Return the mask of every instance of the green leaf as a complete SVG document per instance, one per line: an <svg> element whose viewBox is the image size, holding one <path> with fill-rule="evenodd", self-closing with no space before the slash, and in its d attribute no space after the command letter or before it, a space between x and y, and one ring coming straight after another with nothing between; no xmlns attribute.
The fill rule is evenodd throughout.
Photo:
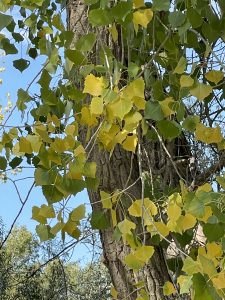
<svg viewBox="0 0 225 300"><path fill-rule="evenodd" d="M55 217L55 213L54 209L51 205L47 205L43 204L43 206L42 204L39 211L39 215L45 218L53 218Z"/></svg>
<svg viewBox="0 0 225 300"><path fill-rule="evenodd" d="M204 225L203 230L203 231L209 242L217 241L221 239L224 236L225 230L224 224L220 223L214 224L210 224L208 223Z"/></svg>
<svg viewBox="0 0 225 300"><path fill-rule="evenodd" d="M5 157L0 156L0 169L4 171L6 169L7 165L7 159L6 161Z"/></svg>
<svg viewBox="0 0 225 300"><path fill-rule="evenodd" d="M198 261L194 261L191 257L187 257L184 262L183 265L182 271L189 275L192 275L196 273L201 272L201 266L199 262Z"/></svg>
<svg viewBox="0 0 225 300"><path fill-rule="evenodd" d="M52 180L49 173L49 170L46 170L41 168L37 168L34 173L36 186L40 186L49 185L52 183Z"/></svg>
<svg viewBox="0 0 225 300"><path fill-rule="evenodd" d="M157 121L157 126L162 136L167 139L172 139L180 135L181 131L181 126L177 123L175 121L163 120L158 122Z"/></svg>
<svg viewBox="0 0 225 300"><path fill-rule="evenodd" d="M169 11L170 5L170 0L153 0L153 2L152 9L156 11Z"/></svg>
<svg viewBox="0 0 225 300"><path fill-rule="evenodd" d="M155 121L159 121L164 119L164 114L162 110L161 106L158 101L154 102L153 101L149 101L146 103L145 112L145 118L147 119L151 119Z"/></svg>
<svg viewBox="0 0 225 300"><path fill-rule="evenodd" d="M190 93L191 95L196 97L198 100L202 101L211 94L212 90L212 87L208 85L202 83L198 83L194 88L190 89Z"/></svg>
<svg viewBox="0 0 225 300"><path fill-rule="evenodd" d="M187 17L189 21L193 28L197 28L201 26L203 22L203 19L200 14L199 14L195 8L188 8L187 11Z"/></svg>
<svg viewBox="0 0 225 300"><path fill-rule="evenodd" d="M78 50L73 50L69 49L65 51L65 55L69 60L75 64L75 66L84 65L87 63L87 60L85 56Z"/></svg>
<svg viewBox="0 0 225 300"><path fill-rule="evenodd" d="M85 182L86 181L80 180L66 178L62 178L64 179L58 182L60 183L56 183L56 186L58 190L66 196L78 194L76 193L80 192L86 187Z"/></svg>
<svg viewBox="0 0 225 300"><path fill-rule="evenodd" d="M20 163L24 160L20 157L15 157L10 161L9 166L13 169L20 165Z"/></svg>
<svg viewBox="0 0 225 300"><path fill-rule="evenodd" d="M196 130L196 126L200 121L200 117L198 116L188 116L184 121L182 125L183 128L191 132L194 132Z"/></svg>
<svg viewBox="0 0 225 300"><path fill-rule="evenodd" d="M90 33L88 34L83 36L77 41L75 46L77 50L84 51L90 51L93 47L96 41L96 34L94 33Z"/></svg>
<svg viewBox="0 0 225 300"><path fill-rule="evenodd" d="M210 282L209 280L204 278L203 275L199 274L194 274L193 277L192 282L193 280L193 285L194 295L193 300L219 300L221 299L215 291L213 291L214 289L211 285L210 287Z"/></svg>
<svg viewBox="0 0 225 300"><path fill-rule="evenodd" d="M25 104L27 101L28 103L31 98L29 94L25 91L23 89L19 89L17 93L17 98L18 96L17 102L17 106L19 110L24 111L22 110L26 109L26 105Z"/></svg>
<svg viewBox="0 0 225 300"><path fill-rule="evenodd" d="M14 60L13 62L13 66L17 69L22 73L25 69L29 67L30 63L30 61L28 60L22 59L18 59L20 60Z"/></svg>
<svg viewBox="0 0 225 300"><path fill-rule="evenodd" d="M64 195L54 186L56 185L44 185L43 187L42 185L42 190L43 194L48 202L50 204L55 203L63 199Z"/></svg>
<svg viewBox="0 0 225 300"><path fill-rule="evenodd" d="M14 44L11 44L9 40L6 38L2 38L4 39L0 40L0 43L2 48L5 52L6 56L8 54L17 54L18 52L18 51Z"/></svg>
<svg viewBox="0 0 225 300"><path fill-rule="evenodd" d="M109 11L101 9L94 9L90 11L88 17L90 23L94 26L102 26L111 24L113 19Z"/></svg>
<svg viewBox="0 0 225 300"><path fill-rule="evenodd" d="M48 225L40 224L36 226L36 231L41 241L46 241L51 239L55 237L54 236L51 232L51 227Z"/></svg>
<svg viewBox="0 0 225 300"><path fill-rule="evenodd" d="M180 74L184 73L184 72L186 69L187 61L185 57L181 57L174 71L175 74Z"/></svg>
<svg viewBox="0 0 225 300"><path fill-rule="evenodd" d="M124 20L128 14L132 9L132 2L130 1L126 2L120 2L110 10L110 13L115 19L124 21Z"/></svg>
<svg viewBox="0 0 225 300"><path fill-rule="evenodd" d="M186 18L186 16L180 11L175 11L170 13L168 18L172 28L174 29L180 26L185 22Z"/></svg>
<svg viewBox="0 0 225 300"><path fill-rule="evenodd" d="M100 211L99 212L95 212L95 210L92 214L91 221L90 221L92 228L93 229L97 229L101 230L109 228L110 224L109 225L109 221L105 213Z"/></svg>
<svg viewBox="0 0 225 300"><path fill-rule="evenodd" d="M189 292L192 285L192 276L188 276L180 275L177 280L178 283L180 287L180 294L190 293Z"/></svg>
<svg viewBox="0 0 225 300"><path fill-rule="evenodd" d="M78 222L85 217L85 205L83 204L79 206L74 209L70 214L70 219L75 222Z"/></svg>
<svg viewBox="0 0 225 300"><path fill-rule="evenodd" d="M9 25L13 20L12 16L6 15L2 13L0 13L0 31Z"/></svg>

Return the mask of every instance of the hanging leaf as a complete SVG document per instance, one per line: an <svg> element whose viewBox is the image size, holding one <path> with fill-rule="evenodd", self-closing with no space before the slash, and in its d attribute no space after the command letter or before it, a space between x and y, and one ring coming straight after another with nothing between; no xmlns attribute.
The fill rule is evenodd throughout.
<svg viewBox="0 0 225 300"><path fill-rule="evenodd" d="M221 130L219 127L213 128L206 127L204 124L200 123L199 122L196 126L195 136L197 140L198 140L207 144L216 143L218 143L222 141L223 140L223 136L222 135Z"/></svg>
<svg viewBox="0 0 225 300"><path fill-rule="evenodd" d="M13 20L12 16L6 15L2 13L0 13L0 31L9 25Z"/></svg>
<svg viewBox="0 0 225 300"><path fill-rule="evenodd" d="M14 60L13 62L13 66L17 69L22 73L23 71L29 67L30 63L30 61L24 59L20 59L18 60Z"/></svg>
<svg viewBox="0 0 225 300"><path fill-rule="evenodd" d="M212 87L208 85L202 83L198 83L194 88L190 89L190 93L191 95L196 97L199 101L202 101L211 94L212 90Z"/></svg>

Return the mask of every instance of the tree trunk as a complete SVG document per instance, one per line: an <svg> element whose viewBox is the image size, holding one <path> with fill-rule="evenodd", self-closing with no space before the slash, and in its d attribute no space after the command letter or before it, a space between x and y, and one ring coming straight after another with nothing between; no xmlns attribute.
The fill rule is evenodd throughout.
<svg viewBox="0 0 225 300"><path fill-rule="evenodd" d="M126 266L124 262L124 257L130 253L130 248L123 240L115 241L113 227L106 230L100 230L100 235L102 244L105 263L108 268L113 284L118 293L118 299L125 299L134 300L139 296L138 288L135 288L134 284L143 281L148 296L150 300L169 299L189 299L189 295L183 297L178 295L164 296L162 287L166 281L171 281L171 276L168 270L165 258L165 254L160 246L155 247L155 252L150 261L141 272L135 273ZM126 191L133 199L141 199L142 193L142 186L140 178L140 171L138 157L130 152L124 151L120 146L116 146L111 156L105 151L99 149L98 145L90 145L89 160L97 162L97 176L100 180L99 189L111 193L117 189L122 190L129 187ZM174 185L179 181L179 177L176 172L160 143L141 141L146 154L142 156L143 164L143 170L149 170L149 164L152 164L151 168L156 174L160 163L164 162L165 170L161 175L162 183L169 183ZM68 28L74 32L74 42L81 36L88 33L92 30L88 24L87 17L87 10L83 0L79 1L74 0L68 3L67 7L68 17ZM88 191L93 211L97 212L103 210L99 192ZM108 36L108 30L102 29L101 38L110 48L114 47L114 56L119 55L120 51L120 46L119 41L116 46ZM124 216L123 208L131 206L130 197L123 195L122 202L123 207L118 207L117 214L118 220L122 220ZM79 133L79 139L85 147L86 141L86 128L82 126ZM167 146L169 152L175 151L175 143L170 142ZM98 42L94 55L96 61L98 61ZM147 237L146 244L151 244ZM108 215L110 222L112 216Z"/></svg>

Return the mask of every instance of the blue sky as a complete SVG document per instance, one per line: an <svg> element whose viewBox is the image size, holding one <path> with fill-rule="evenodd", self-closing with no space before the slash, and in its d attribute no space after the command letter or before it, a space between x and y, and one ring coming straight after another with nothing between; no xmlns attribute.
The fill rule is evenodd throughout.
<svg viewBox="0 0 225 300"><path fill-rule="evenodd" d="M42 57L40 57L35 60L29 59L31 62L30 66L22 74L13 67L13 60L26 57L24 48L21 48L22 53L15 55L0 56L0 68L4 66L5 71L0 74L0 79L2 79L2 84L0 84L0 106L5 107L7 103L7 93L10 93L13 107L16 103L17 99L17 90L20 88L26 89L29 84L38 73L42 67L44 61ZM0 183L0 216L8 229L11 225L21 206L16 190L11 181L7 181L6 183ZM25 207L17 222L18 225L26 225L28 229L34 232L37 222L31 219L32 213L32 207L35 205L39 206L44 203L46 203L40 187L35 187L32 191ZM24 200L33 182L33 178L28 178L17 182L19 192L23 200ZM82 203L88 203L87 191L83 191L76 196L70 203L75 207ZM82 246L76 247L73 257L77 259L90 258L90 254L88 254L86 247ZM15 111L7 123L7 125L24 125L24 122L21 118L21 114ZM15 176L9 172L8 174L13 180L26 177L33 177L33 169L23 169L23 171ZM34 83L29 91L33 93L38 90ZM88 206L88 210L90 211L90 206Z"/></svg>

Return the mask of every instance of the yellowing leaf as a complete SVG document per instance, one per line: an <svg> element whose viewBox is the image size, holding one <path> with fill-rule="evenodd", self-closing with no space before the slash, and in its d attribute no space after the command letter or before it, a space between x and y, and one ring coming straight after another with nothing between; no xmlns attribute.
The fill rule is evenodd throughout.
<svg viewBox="0 0 225 300"><path fill-rule="evenodd" d="M192 277L194 276L188 276L180 275L177 280L178 283L180 287L180 294L189 293L189 291L192 285Z"/></svg>
<svg viewBox="0 0 225 300"><path fill-rule="evenodd" d="M109 28L109 32L111 33L113 40L115 43L118 39L118 33L115 23L113 23L112 27Z"/></svg>
<svg viewBox="0 0 225 300"><path fill-rule="evenodd" d="M199 216L198 219L198 220L202 221L206 223L209 217L212 216L213 213L211 207L209 206L205 206L204 211L204 216L200 218Z"/></svg>
<svg viewBox="0 0 225 300"><path fill-rule="evenodd" d="M212 90L212 87L208 85L202 83L198 83L194 88L190 89L190 93L191 95L196 97L198 100L202 101L211 94Z"/></svg>
<svg viewBox="0 0 225 300"><path fill-rule="evenodd" d="M194 261L191 257L187 257L184 262L182 270L183 271L188 275L192 275L199 272L202 272L202 269L200 264L198 263L200 262Z"/></svg>
<svg viewBox="0 0 225 300"><path fill-rule="evenodd" d="M217 84L222 80L223 80L224 76L224 73L221 71L217 70L213 70L208 72L205 74L206 79L209 80L209 81L214 83Z"/></svg>
<svg viewBox="0 0 225 300"><path fill-rule="evenodd" d="M98 96L102 95L103 92L105 87L106 87L103 77L96 77L92 74L89 74L85 79L84 85L84 89L83 91L84 93L88 93L93 96Z"/></svg>
<svg viewBox="0 0 225 300"><path fill-rule="evenodd" d="M145 96L144 95L145 84L143 78L139 78L129 83L129 84L122 92L122 97L127 98L127 97L133 101L134 97L139 97L143 99L144 99Z"/></svg>
<svg viewBox="0 0 225 300"><path fill-rule="evenodd" d="M138 25L140 25L145 28L147 28L148 23L152 20L153 16L153 13L151 9L147 9L143 10L139 10L133 13L133 20L134 28L137 33L138 29Z"/></svg>
<svg viewBox="0 0 225 300"><path fill-rule="evenodd" d="M157 229L156 230L155 233L158 234L162 235L164 237L168 236L170 232L167 226L162 222L154 222L153 230ZM154 227L155 225L155 229Z"/></svg>
<svg viewBox="0 0 225 300"><path fill-rule="evenodd" d="M68 125L67 125L65 129L65 133L68 135L74 136L77 135L78 131L78 127L76 126L77 124L76 125L70 124Z"/></svg>
<svg viewBox="0 0 225 300"><path fill-rule="evenodd" d="M103 208L109 209L113 208L112 207L111 197L110 194L103 191L100 191L100 195Z"/></svg>
<svg viewBox="0 0 225 300"><path fill-rule="evenodd" d="M131 136L127 136L126 140L122 143L123 148L128 151L132 151L134 154L135 152L138 140L137 136L134 134Z"/></svg>
<svg viewBox="0 0 225 300"><path fill-rule="evenodd" d="M185 216L180 216L179 220L178 221L178 225L181 229L182 231L186 231L186 230L194 227L196 223L196 218L192 215L187 213Z"/></svg>
<svg viewBox="0 0 225 300"><path fill-rule="evenodd" d="M154 247L151 246L147 246L143 245L135 251L134 254L137 258L145 263L147 263L152 256L154 252Z"/></svg>
<svg viewBox="0 0 225 300"><path fill-rule="evenodd" d="M132 222L127 219L124 219L122 222L118 223L118 227L120 231L122 234L126 234L131 233L131 229L135 229L136 228L136 224Z"/></svg>
<svg viewBox="0 0 225 300"><path fill-rule="evenodd" d="M197 141L198 140L207 144L216 143L218 143L222 141L223 137L221 133L221 129L219 127L213 128L206 127L204 124L200 123L196 125L195 137Z"/></svg>
<svg viewBox="0 0 225 300"><path fill-rule="evenodd" d="M126 256L124 260L127 265L132 269L138 270L139 269L143 267L145 263L147 263L154 253L154 248L155 247L142 245L142 246L132 253Z"/></svg>
<svg viewBox="0 0 225 300"><path fill-rule="evenodd" d="M216 244L215 242L211 243L208 243L206 247L207 247L207 256L211 258L220 257L222 257L223 252L220 244Z"/></svg>
<svg viewBox="0 0 225 300"><path fill-rule="evenodd" d="M203 185L198 187L196 193L197 194L202 191L207 192L211 192L212 190L212 186L208 183L207 183L203 184Z"/></svg>
<svg viewBox="0 0 225 300"><path fill-rule="evenodd" d="M100 115L102 114L103 110L103 98L99 97L94 97L91 102L90 109L91 114Z"/></svg>
<svg viewBox="0 0 225 300"><path fill-rule="evenodd" d="M92 116L88 107L84 106L83 106L81 110L81 118L80 122L81 124L85 124L89 126L97 125L98 123L97 119L95 118L97 117Z"/></svg>
<svg viewBox="0 0 225 300"><path fill-rule="evenodd" d="M181 215L181 208L175 203L170 203L167 209L167 213L169 218L172 222L176 222L179 218Z"/></svg>
<svg viewBox="0 0 225 300"><path fill-rule="evenodd" d="M208 275L210 278L214 277L217 273L216 268L212 260L207 258L208 257L199 254L197 259L199 263L200 263L202 267L202 271L203 273Z"/></svg>
<svg viewBox="0 0 225 300"><path fill-rule="evenodd" d="M70 220L74 222L78 222L85 217L85 205L83 204L81 205L80 205L73 210L70 214Z"/></svg>
<svg viewBox="0 0 225 300"><path fill-rule="evenodd" d="M114 228L117 224L117 219L116 210L112 209L111 208L111 212L112 224Z"/></svg>
<svg viewBox="0 0 225 300"><path fill-rule="evenodd" d="M174 73L179 74L185 73L184 72L186 68L187 62L187 61L185 57L181 57L174 71Z"/></svg>
<svg viewBox="0 0 225 300"><path fill-rule="evenodd" d="M156 205L148 198L144 198L144 201L140 200L135 200L131 206L130 206L128 210L130 215L137 217L140 217L145 214L150 214L148 215L153 216L157 214L158 212Z"/></svg>
<svg viewBox="0 0 225 300"><path fill-rule="evenodd" d="M44 204L40 207L39 214L41 216L47 218L53 218L55 217L55 213L54 209L50 204L49 206Z"/></svg>
<svg viewBox="0 0 225 300"><path fill-rule="evenodd" d="M126 115L124 119L125 123L124 129L130 132L131 132L137 128L139 123L142 119L142 115L138 112L132 112L127 115Z"/></svg>
<svg viewBox="0 0 225 300"><path fill-rule="evenodd" d="M33 152L39 152L40 148L42 144L42 142L40 138L40 136L34 135L27 135L26 139L29 141L33 150Z"/></svg>
<svg viewBox="0 0 225 300"><path fill-rule="evenodd" d="M194 81L190 76L186 75L182 75L180 79L180 86L183 88L187 87L191 87L194 83Z"/></svg>
<svg viewBox="0 0 225 300"><path fill-rule="evenodd" d="M145 4L144 0L134 0L133 4L134 8L138 8L146 6L145 5Z"/></svg>
<svg viewBox="0 0 225 300"><path fill-rule="evenodd" d="M26 137L21 137L19 141L19 152L23 152L28 154L32 154L33 151L31 145L30 141L25 138Z"/></svg>
<svg viewBox="0 0 225 300"><path fill-rule="evenodd" d="M112 102L107 105L107 109L108 111L109 117L115 118L116 117L120 118L122 121L124 117L127 113L129 113L133 105L132 104L131 99L127 98L121 98L121 97L116 100Z"/></svg>
<svg viewBox="0 0 225 300"><path fill-rule="evenodd" d="M136 96L132 98L133 103L134 103L138 110L144 110L145 108L146 103L145 99L144 99L140 97Z"/></svg>
<svg viewBox="0 0 225 300"><path fill-rule="evenodd" d="M172 97L169 97L164 100L159 102L160 105L164 115L166 117L170 116L175 113L175 110L173 110L173 104L175 104L176 103ZM174 106L175 108L175 105Z"/></svg>
<svg viewBox="0 0 225 300"><path fill-rule="evenodd" d="M113 298L116 299L117 299L118 293L114 287L111 287L111 291L110 292Z"/></svg>
<svg viewBox="0 0 225 300"><path fill-rule="evenodd" d="M176 291L172 283L168 281L164 284L163 289L163 294L166 296L170 295L174 293L176 293Z"/></svg>
<svg viewBox="0 0 225 300"><path fill-rule="evenodd" d="M217 276L212 279L213 284L216 289L224 289L225 287L225 274L223 270L222 272L220 272Z"/></svg>

